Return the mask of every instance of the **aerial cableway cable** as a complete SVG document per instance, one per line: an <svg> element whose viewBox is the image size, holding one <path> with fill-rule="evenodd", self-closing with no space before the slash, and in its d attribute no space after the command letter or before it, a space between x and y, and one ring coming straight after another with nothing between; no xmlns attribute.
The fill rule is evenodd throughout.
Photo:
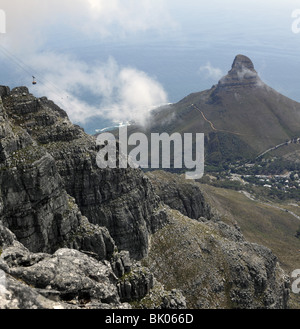
<svg viewBox="0 0 300 329"><path fill-rule="evenodd" d="M62 90L57 87L56 85L44 78L41 74L25 63L19 58L13 54L7 49L4 46L0 45L0 52L15 65L27 74L33 78L32 82L33 86L37 84L37 81L49 89L60 99L64 99L64 97L69 97L66 95L67 96L62 95Z"/></svg>

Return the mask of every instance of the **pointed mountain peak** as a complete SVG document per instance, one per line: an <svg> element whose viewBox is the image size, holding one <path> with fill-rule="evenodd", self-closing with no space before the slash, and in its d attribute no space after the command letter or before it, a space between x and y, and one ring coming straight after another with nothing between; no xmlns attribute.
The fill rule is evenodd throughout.
<svg viewBox="0 0 300 329"><path fill-rule="evenodd" d="M254 67L254 65L250 58L246 56L242 55L237 55L234 60L232 67L228 74L221 79L218 84L218 87L222 89L226 88L227 89L245 87L253 87L260 83L261 81Z"/></svg>
<svg viewBox="0 0 300 329"><path fill-rule="evenodd" d="M254 65L250 58L246 57L248 56L241 55L237 55L234 60L234 61L232 65L232 70L239 70L248 69L252 71L256 71L254 69Z"/></svg>

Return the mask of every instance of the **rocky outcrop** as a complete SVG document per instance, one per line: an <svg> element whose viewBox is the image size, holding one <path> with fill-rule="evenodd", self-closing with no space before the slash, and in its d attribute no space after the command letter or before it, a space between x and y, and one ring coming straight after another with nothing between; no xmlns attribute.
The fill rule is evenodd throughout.
<svg viewBox="0 0 300 329"><path fill-rule="evenodd" d="M247 56L241 55L237 55L234 60L232 65L232 69L228 73L228 74L221 79L218 84L218 89L226 89L234 87L235 88L240 88L255 87L258 83L262 83L254 67L253 63Z"/></svg>
<svg viewBox="0 0 300 329"><path fill-rule="evenodd" d="M143 266L140 262L132 261L129 256L129 253L124 251L112 257L111 264L114 272L119 278L117 285L120 298L122 302L130 302L135 308L150 309L182 309L186 308L186 299L179 290L174 289L171 291L167 291L163 285L155 279L154 275L147 267Z"/></svg>
<svg viewBox="0 0 300 329"><path fill-rule="evenodd" d="M96 163L97 150L95 138L84 133L82 129L69 121L66 113L46 98L37 99L28 92L27 88L21 87L8 92L2 97L7 117L20 133L27 137L22 138L24 144L14 157L24 161L31 161L32 167L31 172L22 174L22 179L25 183L31 185L28 190L39 198L42 192L49 194L57 199L61 189L65 189L68 194L73 197L82 214L88 218L89 222L107 228L119 249L130 251L131 257L140 258L147 254L149 234L162 227L166 220L166 216L159 209L160 200L155 194L149 181L139 170L127 169L99 169ZM12 189L20 191L21 178L13 180L9 179ZM66 203L61 200L52 204L59 205L61 212L66 211L61 205ZM11 223L7 224L15 232L17 228ZM55 213L55 209L49 209L48 214ZM16 141L16 136L12 135L11 141ZM45 184L45 179L49 179L51 184ZM73 230L71 226L78 225L74 222L70 227L69 231ZM33 196L31 196L32 202L37 203ZM33 244L40 250L35 240ZM25 200L20 200L20 204L24 204ZM13 153L14 149L5 152ZM41 155L36 155L38 149ZM50 190L44 191L45 186ZM30 144L25 146L25 141Z"/></svg>
<svg viewBox="0 0 300 329"><path fill-rule="evenodd" d="M247 242L239 230L222 222L214 222L203 219L203 222L192 220L176 211L169 209L170 223L161 230L152 236L149 255L144 261L159 281L169 290L179 288L185 297L189 308L212 309L219 308L223 309L232 308L241 308L245 309L260 308L276 309L287 308L289 293L289 279L281 268L275 255L267 248Z"/></svg>
<svg viewBox="0 0 300 329"><path fill-rule="evenodd" d="M205 194L198 183L188 181L178 175L158 171L147 173L154 186L156 191L170 208L167 212L169 217L169 224L152 236L151 241L149 255L144 261L159 281L169 290L180 288L187 301L187 306L193 308L286 308L289 297L289 279L281 268L275 255L267 248L246 241L238 226L230 226L219 220L219 215L210 207Z"/></svg>
<svg viewBox="0 0 300 329"><path fill-rule="evenodd" d="M32 253L17 240L14 234L5 227L0 224L0 309L75 309L79 308L92 309L126 309L134 307L139 308L149 306L151 301L153 308L186 308L185 299L179 291L166 291L162 284L157 283L153 275L148 268L131 259L128 251L123 251L112 256L110 261L99 261L97 255L66 248L58 249L54 254L40 253Z"/></svg>
<svg viewBox="0 0 300 329"><path fill-rule="evenodd" d="M112 270L109 262L100 262L89 256L79 251L72 249L59 249L54 254L40 253L33 253L23 246L8 229L0 225L0 231L1 241L0 248L1 252L0 265L0 270L4 278L0 284L0 308L78 308L82 307L93 308L127 308L131 306L125 304L121 304L116 285L117 279Z"/></svg>
<svg viewBox="0 0 300 329"><path fill-rule="evenodd" d="M5 279L5 287L0 285L1 292L0 295L0 309L27 309L73 309L72 305L69 305L65 303L57 302L53 300L46 298L30 287L22 283L18 280L10 276L5 274L0 269L0 277L2 274Z"/></svg>
<svg viewBox="0 0 300 329"><path fill-rule="evenodd" d="M142 299L137 302L132 303L135 308L140 309L185 309L187 308L186 298L183 295L181 291L177 289L173 289L170 291L166 290L162 284L156 280L154 280L154 285L151 291Z"/></svg>
<svg viewBox="0 0 300 329"><path fill-rule="evenodd" d="M37 263L24 269L23 267L15 267L11 268L9 274L38 289L39 293L47 297L47 294L52 295L56 294L59 299L70 302L74 300L79 303L89 303L93 304L97 303L110 304L110 306L120 303L118 293L115 284L117 279L108 265L97 261L90 257L76 250L66 249L60 249L52 255L45 256ZM101 304L96 307L101 307Z"/></svg>
<svg viewBox="0 0 300 329"><path fill-rule="evenodd" d="M163 202L171 208L179 211L190 218L197 219L203 217L210 219L214 216L212 211L205 199L205 197L198 184L185 179L185 177L162 171L157 171L153 172L148 172L147 175L149 178L155 189L156 194L160 197Z"/></svg>
<svg viewBox="0 0 300 329"><path fill-rule="evenodd" d="M110 258L114 250L115 245L107 230L91 224L82 215L73 198L69 196L64 188L63 181L60 176L54 159L44 148L31 138L27 130L9 119L2 103L0 103L0 132L1 136L0 145L0 180L1 184L0 195L0 222L14 232L18 240L32 252L45 252L52 253L62 246L70 246L96 253L100 259ZM15 98L22 97L26 89L21 89L22 94L13 94L7 97ZM30 107L27 103L23 111L28 112Z"/></svg>

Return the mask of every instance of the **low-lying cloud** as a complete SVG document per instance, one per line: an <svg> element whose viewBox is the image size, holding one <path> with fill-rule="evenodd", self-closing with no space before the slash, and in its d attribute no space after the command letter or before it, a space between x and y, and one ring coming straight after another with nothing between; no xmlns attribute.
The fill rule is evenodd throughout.
<svg viewBox="0 0 300 329"><path fill-rule="evenodd" d="M100 116L113 121L118 122L131 120L143 124L147 118L151 109L156 106L167 103L167 95L163 87L155 78L151 77L144 72L131 67L122 67L111 57L107 62L91 65L73 58L69 55L59 55L51 53L35 55L31 60L39 70L43 72L43 77L36 76L38 83L36 87L39 95L46 95L67 111L71 120L80 123L84 123L89 119L95 116ZM93 105L82 100L84 94L90 95L94 100ZM51 82L55 81L55 85Z"/></svg>
<svg viewBox="0 0 300 329"><path fill-rule="evenodd" d="M38 83L36 87L37 96L46 96L54 101L67 112L71 120L80 123L85 123L89 118L100 116L115 121L124 121L133 120L144 123L151 108L168 102L167 95L163 87L157 80L144 72L133 67L120 66L114 58L108 58L105 62L89 63L78 59L75 55L47 49L51 49L48 44L52 26L63 35L66 27L69 33L85 40L98 40L97 42L111 38L115 40L120 40L128 35L153 30L163 33L165 27L176 27L166 9L165 1L141 0L50 0L28 0L24 1L14 0L1 0L1 8L5 11L7 18L7 32L0 45L6 47L14 56L12 66L16 64L15 58L22 59L16 65L22 68L24 62L27 66L24 70L32 72L27 67L34 68L32 75L36 76ZM91 102L87 99L86 95L91 96Z"/></svg>
<svg viewBox="0 0 300 329"><path fill-rule="evenodd" d="M249 69L243 66L242 69L240 69L237 73L238 78L239 80L243 80L249 78L257 77L257 73L256 72Z"/></svg>
<svg viewBox="0 0 300 329"><path fill-rule="evenodd" d="M201 66L198 71L199 74L204 74L205 78L208 79L219 80L223 75L223 73L221 69L217 68L212 66L210 62L208 62L205 66Z"/></svg>

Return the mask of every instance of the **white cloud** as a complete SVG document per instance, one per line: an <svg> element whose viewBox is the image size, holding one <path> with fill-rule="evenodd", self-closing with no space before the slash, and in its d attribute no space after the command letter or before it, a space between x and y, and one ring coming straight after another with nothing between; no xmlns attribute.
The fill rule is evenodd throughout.
<svg viewBox="0 0 300 329"><path fill-rule="evenodd" d="M75 122L84 123L90 118L96 116L100 116L117 122L133 120L144 124L151 108L167 103L167 95L160 83L154 78L149 76L145 73L134 68L128 67L120 67L115 60L111 58L106 62L91 66L68 55L59 55L51 53L46 53L42 54L38 54L31 58L32 63L44 73L40 80L37 75L37 91L40 96L45 95L67 111L71 120ZM99 104L95 105L89 104L80 99L80 95L85 92L97 99Z"/></svg>
<svg viewBox="0 0 300 329"><path fill-rule="evenodd" d="M160 30L162 31L164 27L169 26L175 27L176 23L172 19L168 12L165 1L157 0L126 0L128 1L120 0L88 0L90 14L94 21L94 25L88 24L83 25L87 31L98 32L110 35L110 26L117 25L123 33L129 32L144 31L150 29ZM80 0L85 2L87 0Z"/></svg>
<svg viewBox="0 0 300 329"><path fill-rule="evenodd" d="M163 31L165 27L175 27L176 23L172 19L168 12L165 0L54 0L1 0L1 8L6 13L7 21L7 34L10 44L17 49L22 49L26 51L31 48L37 48L47 42L48 31L57 26L61 26L62 32L66 26L74 31L90 36L97 37L118 37L126 35L128 33L134 33L151 29L159 31Z"/></svg>
<svg viewBox="0 0 300 329"><path fill-rule="evenodd" d="M73 121L84 123L88 118L99 115L116 121L131 120L144 121L150 108L167 102L167 95L160 83L145 73L132 67L120 67L114 59L109 59L103 63L87 63L70 54L62 54L44 50L50 48L47 43L51 34L51 28L55 28L64 35L64 28L68 29L68 34L79 36L83 39L89 38L101 40L108 37L121 38L130 33L136 33L150 30L163 31L164 27L174 27L174 23L165 7L165 0L47 0L1 0L1 8L5 11L7 18L7 32L2 44L16 57L20 59L30 67L35 68L33 73L38 80L37 91L40 96L44 95L53 100L65 110ZM82 96L84 92L100 100L97 105L87 102Z"/></svg>
<svg viewBox="0 0 300 329"><path fill-rule="evenodd" d="M210 62L209 62L204 66L200 67L198 73L202 75L203 73L205 74L205 78L209 79L218 80L223 76L223 73L221 69L217 68L212 66Z"/></svg>
<svg viewBox="0 0 300 329"><path fill-rule="evenodd" d="M257 77L257 73L243 66L242 65L242 69L237 72L237 75L239 80L243 80L248 78Z"/></svg>

